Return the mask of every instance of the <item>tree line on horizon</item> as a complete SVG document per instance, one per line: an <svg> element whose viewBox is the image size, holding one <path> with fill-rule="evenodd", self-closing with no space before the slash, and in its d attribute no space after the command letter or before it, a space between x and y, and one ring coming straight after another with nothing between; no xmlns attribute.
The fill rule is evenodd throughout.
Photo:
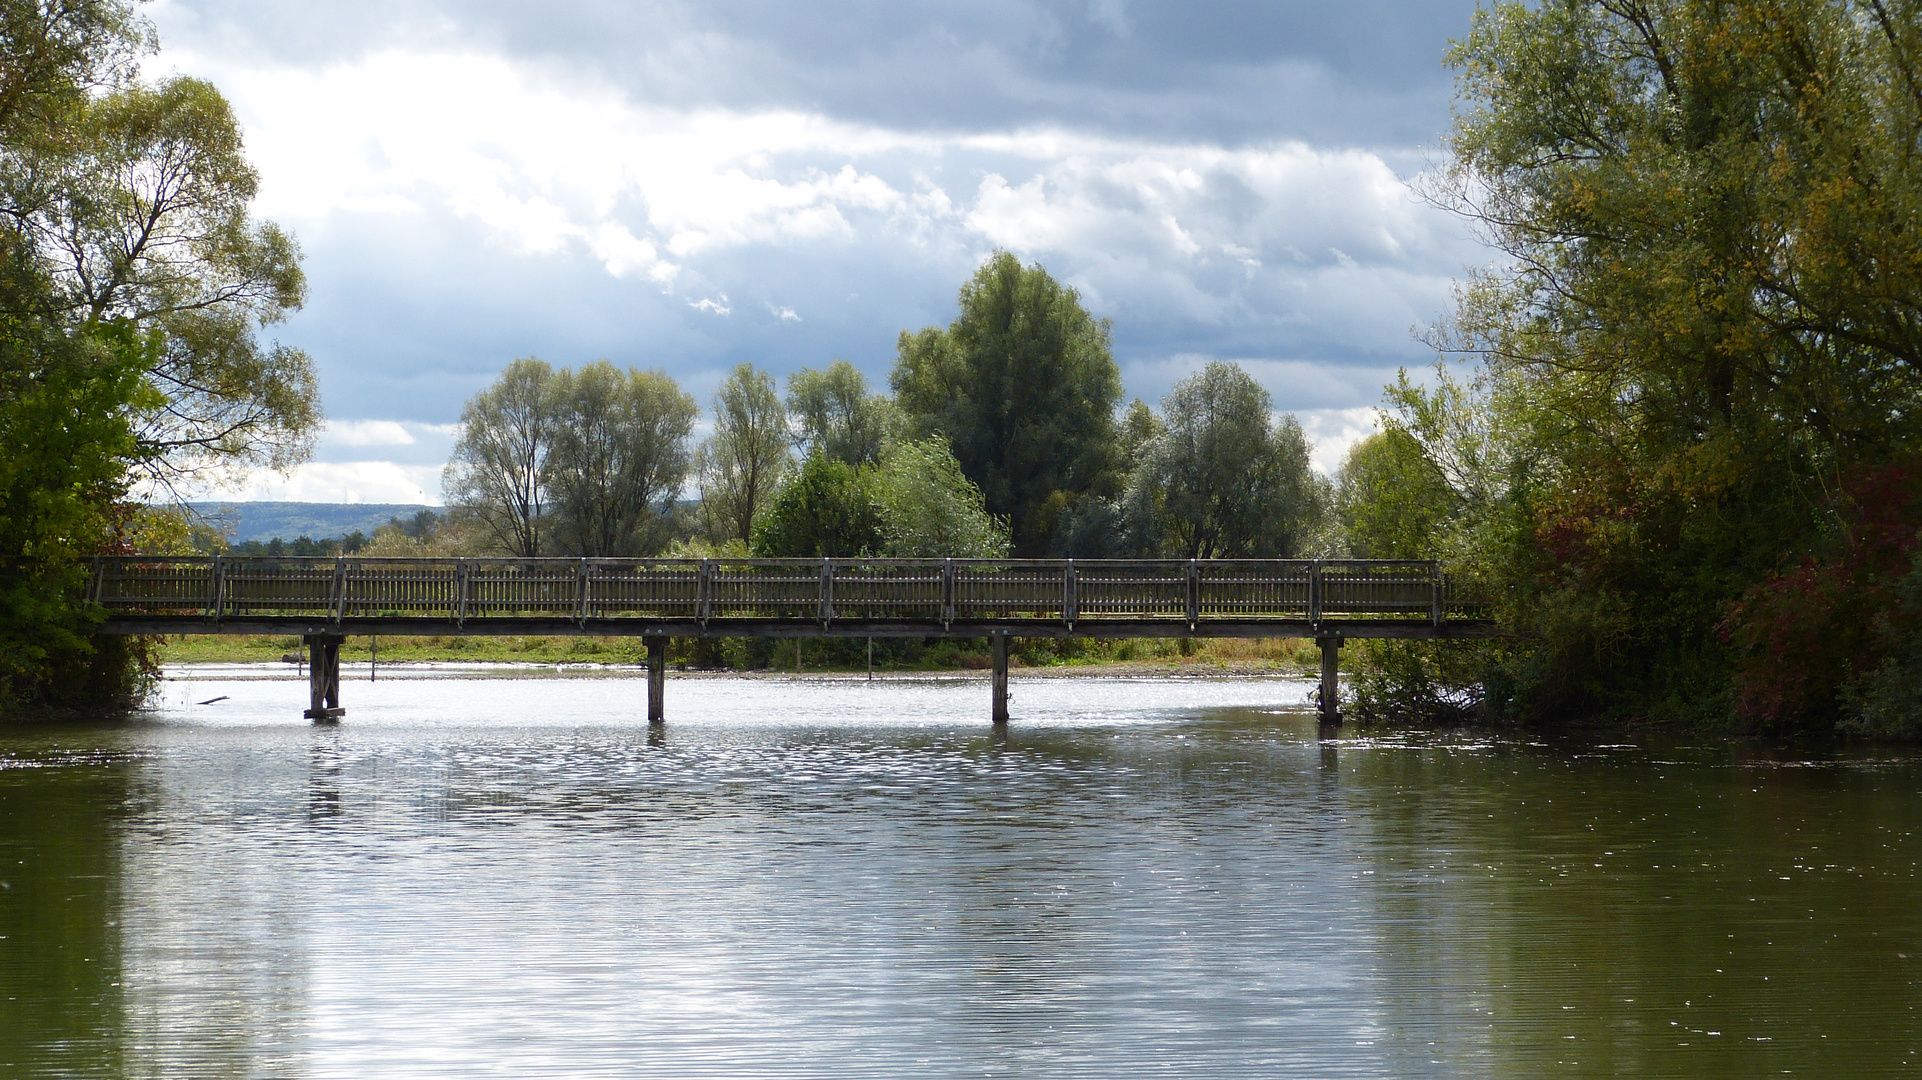
<svg viewBox="0 0 1922 1080"><path fill-rule="evenodd" d="M948 326L901 333L888 393L872 392L863 373L844 360L792 373L783 396L771 374L744 362L730 371L710 402L710 434L694 442L698 403L663 372L620 369L606 361L561 370L533 357L518 360L465 405L443 487L466 550L509 555L638 556L672 553L775 557L1291 557L1323 538L1331 490L1309 466L1307 441L1293 416L1274 416L1269 394L1235 364L1213 363L1176 385L1157 411L1138 400L1119 412L1120 377L1109 347L1109 328L1042 268L997 251L959 292L959 317Z"/></svg>

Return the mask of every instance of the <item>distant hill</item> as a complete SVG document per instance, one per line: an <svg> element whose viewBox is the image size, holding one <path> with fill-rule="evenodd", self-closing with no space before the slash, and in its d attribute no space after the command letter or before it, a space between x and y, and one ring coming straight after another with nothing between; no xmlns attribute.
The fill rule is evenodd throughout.
<svg viewBox="0 0 1922 1080"><path fill-rule="evenodd" d="M196 512L220 522L231 531L233 542L242 543L251 540L294 539L304 536L317 540L340 538L356 531L371 536L375 529L395 517L408 518L423 509L441 509L420 504L276 502L222 502L206 501L187 504Z"/></svg>

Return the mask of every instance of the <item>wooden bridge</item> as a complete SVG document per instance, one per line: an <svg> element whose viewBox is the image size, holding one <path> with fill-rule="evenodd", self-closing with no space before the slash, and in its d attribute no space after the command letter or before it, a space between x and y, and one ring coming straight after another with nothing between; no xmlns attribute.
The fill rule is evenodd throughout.
<svg viewBox="0 0 1922 1080"><path fill-rule="evenodd" d="M1437 562L1353 560L428 559L132 556L99 558L94 564L91 599L105 614L99 634L299 634L311 654L309 716L319 722L340 717L339 647L346 634L642 636L648 644L649 722L663 721L666 641L670 637L986 637L993 650L994 723L1006 723L1007 640L1012 637L1291 637L1317 640L1322 650L1322 720L1335 724L1337 653L1346 638L1486 637L1496 632L1484 605L1453 595Z"/></svg>

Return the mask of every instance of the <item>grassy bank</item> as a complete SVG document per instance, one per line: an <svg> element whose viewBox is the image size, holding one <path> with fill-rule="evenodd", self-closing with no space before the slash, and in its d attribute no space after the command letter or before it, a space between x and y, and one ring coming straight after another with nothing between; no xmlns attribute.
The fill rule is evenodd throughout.
<svg viewBox="0 0 1922 1080"><path fill-rule="evenodd" d="M1122 665L1244 672L1300 673L1315 669L1319 661L1312 643L1287 639L1134 639L1117 641L1016 638L1010 663L1031 668ZM425 636L383 636L377 640L379 662L490 662L644 664L647 652L641 639L629 637L546 636L502 637ZM796 662L796 640L671 638L668 662L679 668L731 670L794 670ZM225 662L278 662L301 653L299 636L186 635L161 638L155 653L162 664ZM877 671L936 671L986 668L991 661L986 639L932 640L875 639L874 666ZM867 668L866 643L862 640L800 639L801 667L807 671L853 671ZM372 657L375 639L350 635L342 647L343 662L366 662Z"/></svg>

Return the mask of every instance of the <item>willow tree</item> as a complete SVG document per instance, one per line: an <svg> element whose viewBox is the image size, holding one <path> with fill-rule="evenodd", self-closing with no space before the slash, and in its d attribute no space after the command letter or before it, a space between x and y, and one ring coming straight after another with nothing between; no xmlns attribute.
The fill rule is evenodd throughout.
<svg viewBox="0 0 1922 1080"><path fill-rule="evenodd" d="M305 288L292 238L250 214L257 185L231 111L213 86L191 78L142 83L137 61L155 46L150 28L119 0L0 0L0 448L0 711L121 699L137 685L136 644L90 638L79 559L111 549L132 513L124 499L141 473L164 484L201 468L235 463L289 465L303 455L319 420L318 395L306 355L260 340L260 332L299 305Z"/></svg>
<svg viewBox="0 0 1922 1080"><path fill-rule="evenodd" d="M1453 168L1438 194L1473 219L1507 258L1468 286L1446 346L1480 359L1484 406L1495 409L1509 468L1496 508L1463 518L1480 524L1475 546L1498 551L1512 619L1535 632L1521 658L1498 676L1518 712L1539 716L1591 710L1725 722L1731 709L1757 725L1824 727L1837 719L1842 677L1886 651L1877 626L1898 627L1879 583L1907 569L1922 517L1922 475L1914 451L1922 426L1922 5L1913 0L1546 0L1485 8L1450 57L1461 73Z"/></svg>
<svg viewBox="0 0 1922 1080"><path fill-rule="evenodd" d="M59 310L72 322L124 322L155 333L160 344L145 372L156 397L138 413L137 431L148 452L142 466L163 482L207 468L243 464L287 468L306 456L321 419L318 389L310 359L301 350L261 340L261 332L301 307L306 291L296 244L280 227L250 215L259 177L245 158L241 133L226 99L206 81L180 77L149 85L132 81L88 98L73 111L62 138L10 147L0 179L12 219L43 264Z"/></svg>
<svg viewBox="0 0 1922 1080"><path fill-rule="evenodd" d="M584 556L634 556L655 554L666 545L670 514L690 469L692 425L700 409L665 372L622 370L605 360L557 373L552 393L552 450L545 463L542 482L551 496L554 522L549 531L563 552Z"/></svg>
<svg viewBox="0 0 1922 1080"><path fill-rule="evenodd" d="M753 536L756 520L781 483L790 466L788 419L771 376L744 362L733 369L713 398L713 432L698 450L697 469L701 497L700 513L712 540L746 544Z"/></svg>
<svg viewBox="0 0 1922 1080"><path fill-rule="evenodd" d="M557 438L555 378L551 366L535 357L514 360L494 383L464 404L451 457L443 472L443 492L449 504L479 522L491 545L515 557L532 558L547 553L552 541L548 534L548 464Z"/></svg>
<svg viewBox="0 0 1922 1080"><path fill-rule="evenodd" d="M1016 556L1045 554L1052 540L1060 509L1089 494L1112 494L1117 482L1114 407L1120 396L1120 376L1110 350L1110 324L1087 313L1074 289L1060 285L1040 265L1023 266L1013 254L997 251L960 291L960 316L945 329L932 327L900 335L891 385L916 437L945 436L968 479L981 489L989 513L1010 522Z"/></svg>
<svg viewBox="0 0 1922 1080"><path fill-rule="evenodd" d="M893 404L884 394L870 394L865 376L846 360L833 360L826 369L800 369L789 376L786 400L787 413L796 430L794 438L803 457L818 452L853 466L878 463L895 421Z"/></svg>
<svg viewBox="0 0 1922 1080"><path fill-rule="evenodd" d="M1270 394L1235 364L1215 362L1177 384L1163 402L1158 431L1140 451L1140 463L1129 483L1128 505L1155 539L1159 554L1188 558L1299 557L1325 509L1323 494L1311 468L1305 435L1294 416L1273 417Z"/></svg>

